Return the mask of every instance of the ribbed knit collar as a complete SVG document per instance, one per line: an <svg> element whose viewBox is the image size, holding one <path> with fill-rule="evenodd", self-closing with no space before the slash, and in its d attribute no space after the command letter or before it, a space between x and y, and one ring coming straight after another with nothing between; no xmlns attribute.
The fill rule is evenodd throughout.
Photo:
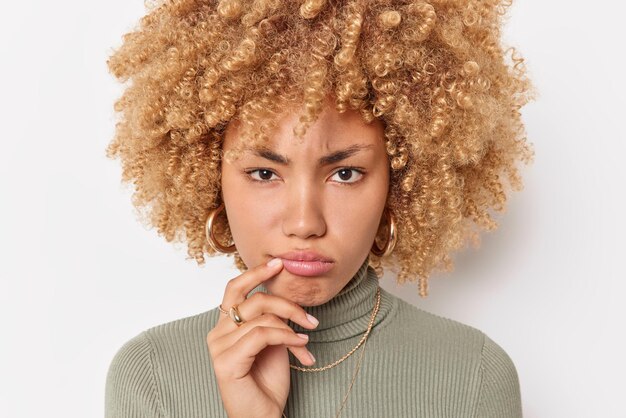
<svg viewBox="0 0 626 418"><path fill-rule="evenodd" d="M369 255L355 274L339 293L325 303L315 306L303 306L304 310L315 317L320 321L318 327L312 330L302 327L288 319L288 324L294 331L308 334L311 342L324 342L339 341L363 334L367 329L376 301L376 292L379 286L379 280L373 268L369 266ZM381 288L381 303L373 327L382 322L392 307L393 302L388 294ZM269 293L267 289L261 284L254 289L249 295L259 291Z"/></svg>

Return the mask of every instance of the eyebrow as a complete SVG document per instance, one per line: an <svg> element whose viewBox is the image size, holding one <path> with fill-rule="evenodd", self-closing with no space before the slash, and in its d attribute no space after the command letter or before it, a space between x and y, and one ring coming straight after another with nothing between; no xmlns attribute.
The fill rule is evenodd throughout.
<svg viewBox="0 0 626 418"><path fill-rule="evenodd" d="M320 157L318 161L318 166L322 167L328 165L344 160L362 150L373 148L372 144L367 145L363 144L354 144L347 148L333 152L333 153ZM264 146L260 146L252 150L255 155L272 161L282 165L288 165L292 162L289 158L279 154Z"/></svg>

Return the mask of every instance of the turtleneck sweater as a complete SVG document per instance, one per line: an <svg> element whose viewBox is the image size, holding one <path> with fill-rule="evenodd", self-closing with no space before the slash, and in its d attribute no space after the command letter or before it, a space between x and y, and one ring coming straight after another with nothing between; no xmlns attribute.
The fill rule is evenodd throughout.
<svg viewBox="0 0 626 418"><path fill-rule="evenodd" d="M381 288L380 305L367 341L342 362L331 368L318 372L307 372L291 369L291 386L284 412L287 418L316 418L335 417L341 407L341 417L490 418L522 418L520 386L514 363L502 347L477 328L417 308ZM113 357L107 373L105 395L105 418L193 418L226 417L206 341L207 334L218 322L220 310L216 307L209 311L152 327L136 335L120 347ZM313 367L322 367L341 358L356 346L366 331L374 308L379 280L367 257L357 272L338 294L324 304L302 308L320 321L314 330L307 329L289 320L287 324L296 331L310 335L308 347L317 360ZM358 372L343 406L342 402L351 384L360 355L364 354ZM262 284L249 292L248 297L257 292L270 293ZM304 367L292 353L288 351L291 364Z"/></svg>

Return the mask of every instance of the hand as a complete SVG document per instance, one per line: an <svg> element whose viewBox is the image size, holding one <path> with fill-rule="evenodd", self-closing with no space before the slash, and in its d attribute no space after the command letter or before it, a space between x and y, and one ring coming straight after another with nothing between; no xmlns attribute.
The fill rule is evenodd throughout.
<svg viewBox="0 0 626 418"><path fill-rule="evenodd" d="M207 343L214 367L218 385L225 409L230 418L271 417L281 417L288 396L290 384L290 373L288 348L303 365L310 366L314 363L307 348L308 337L304 334L296 334L287 324L288 319L304 327L312 329L318 325L309 322L305 310L299 305L284 298L259 292L246 299L246 295L259 284L279 273L283 269L282 260L278 259L279 263L273 267L263 264L247 271L228 282L222 302L223 309L227 310L236 303L241 316L246 322L238 326L228 315L221 313L217 325L207 334ZM306 339L298 335L305 335Z"/></svg>

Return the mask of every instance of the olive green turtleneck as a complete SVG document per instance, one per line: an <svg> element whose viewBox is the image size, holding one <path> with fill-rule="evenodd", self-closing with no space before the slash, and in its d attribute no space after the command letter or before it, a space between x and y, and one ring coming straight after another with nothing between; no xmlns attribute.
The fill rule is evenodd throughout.
<svg viewBox="0 0 626 418"><path fill-rule="evenodd" d="M380 307L365 347L365 353L357 376L341 413L341 417L510 418L522 416L520 388L517 372L511 359L503 349L480 330L453 320L435 315L410 305L382 289ZM125 343L114 356L107 375L105 397L105 418L155 417L184 418L227 417L222 404L206 342L206 335L218 321L219 311L217 307L209 311L153 327L140 333ZM308 347L317 360L313 367L321 367L340 359L357 344L366 330L374 307L378 279L367 258L350 282L332 299L324 304L304 309L321 321L316 329L308 330L289 320L289 325L298 332L309 333ZM302 372L291 368L291 387L285 413L288 418L323 418L335 416L351 383L357 362L363 350L363 346L335 367L319 372ZM302 365L289 351L290 364ZM264 285L259 285L249 295L259 291L268 293Z"/></svg>

